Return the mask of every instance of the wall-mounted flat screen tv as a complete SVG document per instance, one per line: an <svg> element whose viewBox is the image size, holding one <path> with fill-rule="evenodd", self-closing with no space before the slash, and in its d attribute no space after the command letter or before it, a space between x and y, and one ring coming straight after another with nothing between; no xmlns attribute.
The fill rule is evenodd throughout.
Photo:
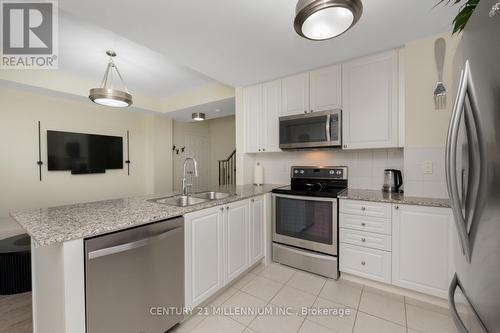
<svg viewBox="0 0 500 333"><path fill-rule="evenodd" d="M48 171L70 170L74 173L86 173L103 172L107 169L123 169L123 138L121 137L54 131L47 131Z"/></svg>

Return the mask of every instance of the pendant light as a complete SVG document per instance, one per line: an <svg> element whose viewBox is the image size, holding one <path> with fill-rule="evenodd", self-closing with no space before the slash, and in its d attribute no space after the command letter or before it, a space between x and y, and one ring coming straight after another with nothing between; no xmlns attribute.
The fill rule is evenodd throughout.
<svg viewBox="0 0 500 333"><path fill-rule="evenodd" d="M116 65L114 64L113 59L116 55L115 51L109 50L105 53L110 57L107 68L99 88L91 88L89 94L89 99L98 104L113 107L127 107L133 104L132 98ZM113 86L113 80L114 72L119 79L125 91L114 89Z"/></svg>
<svg viewBox="0 0 500 333"><path fill-rule="evenodd" d="M199 112L195 112L197 113L192 113L192 119L195 121L203 121L207 118L206 117L205 113Z"/></svg>
<svg viewBox="0 0 500 333"><path fill-rule="evenodd" d="M299 0L296 7L296 14L294 22L294 27L297 33L301 36L308 39L317 41L330 39L340 35L355 25L362 15L363 8L361 0Z"/></svg>

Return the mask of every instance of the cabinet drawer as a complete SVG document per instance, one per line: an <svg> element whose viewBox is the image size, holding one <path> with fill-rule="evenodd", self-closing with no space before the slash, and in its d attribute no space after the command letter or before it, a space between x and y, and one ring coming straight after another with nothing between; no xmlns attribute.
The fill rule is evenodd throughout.
<svg viewBox="0 0 500 333"><path fill-rule="evenodd" d="M351 214L383 218L391 218L391 213L392 211L391 204L387 203L373 202L369 201L345 200L340 200L339 209L340 213Z"/></svg>
<svg viewBox="0 0 500 333"><path fill-rule="evenodd" d="M391 283L391 253L384 251L366 248L343 243L340 243L339 259L340 271L386 283Z"/></svg>
<svg viewBox="0 0 500 333"><path fill-rule="evenodd" d="M364 231L367 232L371 232L389 235L391 235L391 220L389 219L378 218L356 215L345 214L341 213L339 216L339 226L342 228L346 228Z"/></svg>
<svg viewBox="0 0 500 333"><path fill-rule="evenodd" d="M371 248L376 249L387 251L391 251L391 236L366 232L355 230L340 228L340 235L339 242Z"/></svg>

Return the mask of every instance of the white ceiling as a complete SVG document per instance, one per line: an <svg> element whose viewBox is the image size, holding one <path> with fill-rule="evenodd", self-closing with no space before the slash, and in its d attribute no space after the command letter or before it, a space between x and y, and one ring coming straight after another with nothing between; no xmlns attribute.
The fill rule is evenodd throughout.
<svg viewBox="0 0 500 333"><path fill-rule="evenodd" d="M195 122L192 119L192 113L199 112L205 113L206 117L206 120L214 119L229 116L235 114L235 97L203 104L171 112L168 113L168 117L181 122Z"/></svg>
<svg viewBox="0 0 500 333"><path fill-rule="evenodd" d="M364 10L363 15L357 25L339 38L322 42L309 41L299 37L292 27L296 0L170 0L166 1L150 0L65 0L58 3L61 8L85 20L92 22L151 49L176 62L182 64L218 81L233 86L239 86L275 78L371 53L403 45L409 41L451 29L452 19L459 9L455 7L434 7L438 0L363 0ZM191 72L174 71L167 74L171 67L151 69L149 57L142 57L136 64L126 58L121 61L130 61L132 65L139 65L137 72L146 70L153 75L160 73L166 78L177 77L179 81L171 80L166 83L165 91L198 82L199 78ZM109 46L108 35L96 39L75 40L73 45L93 59L85 68L106 62L98 56ZM123 69L124 76L137 75L132 68L128 72ZM133 51L127 50L121 54L132 56ZM115 35L114 40L119 46L121 39ZM157 91L159 86L152 84Z"/></svg>
<svg viewBox="0 0 500 333"><path fill-rule="evenodd" d="M108 30L87 22L70 14L60 11L59 16L59 69L63 71L95 82L96 86L100 84L109 59L105 52L108 48L117 52L117 56L114 60L129 89L132 93L137 92L156 97L165 97L173 95L205 85L215 83L212 79L180 64L173 62L163 55L144 46L129 40L126 34L119 35Z"/></svg>

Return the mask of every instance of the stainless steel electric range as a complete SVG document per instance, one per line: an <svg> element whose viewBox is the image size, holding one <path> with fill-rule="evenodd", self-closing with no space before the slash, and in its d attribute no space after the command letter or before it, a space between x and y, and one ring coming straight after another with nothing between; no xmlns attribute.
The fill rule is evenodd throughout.
<svg viewBox="0 0 500 333"><path fill-rule="evenodd" d="M326 166L322 167L308 166L293 166L291 170L291 186L273 190L273 261L308 271L331 278L338 278L338 202L337 195L348 187L347 167Z"/></svg>

